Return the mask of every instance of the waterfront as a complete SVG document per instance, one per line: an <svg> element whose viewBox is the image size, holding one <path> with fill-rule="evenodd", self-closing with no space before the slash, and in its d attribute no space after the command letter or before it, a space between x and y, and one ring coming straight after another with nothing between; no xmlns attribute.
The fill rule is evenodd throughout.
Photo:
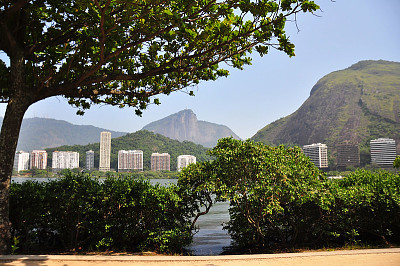
<svg viewBox="0 0 400 266"><path fill-rule="evenodd" d="M194 253L192 254L197 256L218 255L224 251L224 247L228 247L231 243L231 239L226 230L222 229L223 225L222 224L229 221L229 216L228 212L229 202L217 202L211 209L209 213L200 217L196 223L199 229L193 238L193 243L188 248ZM20 183L30 180L40 182L46 182L50 180L54 180L57 178L39 178L13 177L11 182ZM150 183L165 185L177 183L177 179L150 179Z"/></svg>

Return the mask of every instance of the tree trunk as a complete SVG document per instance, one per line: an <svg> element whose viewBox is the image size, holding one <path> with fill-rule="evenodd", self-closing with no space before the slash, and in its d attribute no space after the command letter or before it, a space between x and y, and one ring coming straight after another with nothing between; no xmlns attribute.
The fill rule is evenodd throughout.
<svg viewBox="0 0 400 266"><path fill-rule="evenodd" d="M22 50L16 47L10 59L11 75L11 96L8 100L8 103L1 130L0 137L0 255L8 253L11 235L10 229L11 225L9 219L9 193L15 154L23 117L29 106L34 102L27 92L25 84L24 58Z"/></svg>
<svg viewBox="0 0 400 266"><path fill-rule="evenodd" d="M9 192L15 154L16 149L21 125L24 114L28 107L24 103L17 101L12 101L8 104L5 116L3 122L0 137L0 211L0 254L7 254L9 250L10 236L11 238L10 231L11 225L9 221Z"/></svg>

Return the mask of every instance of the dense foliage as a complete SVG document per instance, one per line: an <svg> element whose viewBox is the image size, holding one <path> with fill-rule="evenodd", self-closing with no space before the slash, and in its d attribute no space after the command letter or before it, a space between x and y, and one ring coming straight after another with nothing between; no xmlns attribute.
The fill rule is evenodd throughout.
<svg viewBox="0 0 400 266"><path fill-rule="evenodd" d="M34 182L30 181L19 184L13 183L11 187L10 200L10 217L13 235L19 242L17 252L25 254L36 253L75 251L102 251L106 250L119 251L152 251L173 253L182 252L185 246L191 242L192 236L190 226L189 211L177 192L178 188L173 185L166 187L158 185L153 186L146 180L126 177L121 179L111 177L101 181L82 174L69 174L64 177L50 182Z"/></svg>
<svg viewBox="0 0 400 266"><path fill-rule="evenodd" d="M346 243L357 244L372 244L387 245L391 243L400 244L400 175L381 170L373 172L362 170L358 170L342 179L333 181L330 185L330 191L334 201L329 207L329 218L324 228L331 236L330 240L334 243L341 245Z"/></svg>
<svg viewBox="0 0 400 266"><path fill-rule="evenodd" d="M68 173L60 180L48 182L27 182L20 184L12 184L10 216L13 225L16 252L29 253L41 252L102 250L125 251L148 250L160 252L182 252L191 241L197 219L208 212L216 201L230 200L230 221L224 226L241 252L299 248L341 247L348 245L381 245L400 244L400 175L381 170L373 172L360 170L350 173L342 179L328 180L298 148L272 147L259 143L226 138L220 140L217 146L209 152L216 160L192 164L182 170L177 185L167 187L153 186L143 179L135 179L131 176L109 177L102 181L86 175Z"/></svg>
<svg viewBox="0 0 400 266"><path fill-rule="evenodd" d="M343 179L330 181L310 161L299 148L271 147L258 143L227 138L220 140L218 145L209 152L216 157L215 161L202 163L190 166L182 171L178 184L188 188L193 203L199 209L209 210L213 203L211 194L216 194L216 200L230 200L230 220L225 226L239 248L249 248L253 253L258 249L284 249L300 247L313 248L331 246L343 246L347 244L379 244L400 243L400 176L384 171L373 172L365 171L356 171Z"/></svg>
<svg viewBox="0 0 400 266"><path fill-rule="evenodd" d="M165 152L170 154L171 170L176 170L177 162L177 157L180 155L187 154L196 156L197 161L201 161L210 160L212 157L206 154L208 149L200 145L186 141L181 142L144 130L128 134L124 136L112 139L111 144L111 155L110 160L111 168L117 169L118 163L118 150L143 150L143 164L144 170L150 170L151 154L154 152L164 153ZM97 167L99 162L99 143L94 143L92 144L84 145L64 146L46 149L49 154L48 159L51 166L51 153L56 150L63 151L74 151L79 152L80 164L81 167L85 167L86 151L91 150L95 151L95 167Z"/></svg>

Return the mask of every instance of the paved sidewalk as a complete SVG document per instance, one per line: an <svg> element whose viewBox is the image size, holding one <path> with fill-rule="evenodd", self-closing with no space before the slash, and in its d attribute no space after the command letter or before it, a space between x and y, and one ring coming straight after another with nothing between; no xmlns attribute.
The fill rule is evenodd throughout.
<svg viewBox="0 0 400 266"><path fill-rule="evenodd" d="M400 248L394 248L392 249L377 249L355 250L320 252L289 253L277 254L244 255L208 256L85 256L63 255L14 255L0 256L0 265L5 266L11 265L36 266L46 265L53 266L59 266L98 265L135 265L139 266L146 265L203 266L240 266L261 265L276 266L291 265L318 266L327 265L334 266L338 265L365 266L373 265L400 266Z"/></svg>

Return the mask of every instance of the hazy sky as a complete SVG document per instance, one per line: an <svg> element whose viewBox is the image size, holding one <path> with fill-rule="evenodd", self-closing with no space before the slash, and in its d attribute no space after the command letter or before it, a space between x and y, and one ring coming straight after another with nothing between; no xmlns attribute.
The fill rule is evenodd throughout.
<svg viewBox="0 0 400 266"><path fill-rule="evenodd" d="M187 108L195 112L198 119L228 126L243 139L252 137L256 132L268 124L297 110L308 97L312 87L319 79L333 71L344 69L361 60L376 60L380 59L400 62L400 0L392 0L316 0L322 10L318 15L300 14L297 18L298 31L293 23L287 27L291 40L296 46L296 56L291 58L280 52L271 50L269 54L261 58L253 54L253 64L242 71L233 70L228 78L223 78L213 82L204 82L194 88L196 96L192 97L180 92L173 93L169 96L160 96L161 106L152 105L144 112L142 117L135 116L134 109L121 109L109 106L94 106L83 116L76 116L76 110L67 104L67 100L61 97L53 97L32 105L24 117L39 117L60 119L76 124L91 125L117 131L134 132L151 122ZM6 105L0 103L0 116L4 116ZM5 54L0 54L1 59Z"/></svg>

